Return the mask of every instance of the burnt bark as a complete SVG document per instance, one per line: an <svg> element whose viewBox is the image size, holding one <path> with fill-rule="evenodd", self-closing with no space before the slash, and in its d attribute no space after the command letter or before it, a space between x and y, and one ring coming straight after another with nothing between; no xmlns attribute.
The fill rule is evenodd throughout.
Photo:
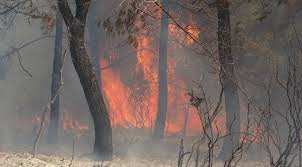
<svg viewBox="0 0 302 167"><path fill-rule="evenodd" d="M168 95L168 87L167 82L168 84L167 73L167 55L168 35L168 28L169 20L167 15L166 15L164 11L162 11L161 18L160 42L159 51L159 66L158 70L159 80L159 85L158 104L158 108L155 125L154 129L153 136L156 139L162 139L164 136L167 109ZM162 6L167 12L168 10L168 0L162 0Z"/></svg>
<svg viewBox="0 0 302 167"><path fill-rule="evenodd" d="M60 112L59 111L59 94L57 94L61 84L62 66L62 61L63 57L62 52L63 30L63 19L60 13L61 12L57 12L56 21L56 25L55 44L54 53L53 70L52 74L51 93L51 99L53 99L53 103L51 103L50 108L50 122L48 131L48 135L47 140L48 138L48 143L53 144L57 142L58 131L59 119Z"/></svg>
<svg viewBox="0 0 302 167"><path fill-rule="evenodd" d="M235 73L234 62L233 57L231 51L231 34L230 17L230 13L229 8L230 4L229 0L218 0L217 3L218 30L217 34L218 38L218 46L219 60L221 67L220 79L224 88L225 103L226 121L226 136L223 143L222 149L219 156L220 158L225 160L229 158L232 153L235 149L239 141L240 123L240 109L238 92L237 87L237 83Z"/></svg>
<svg viewBox="0 0 302 167"><path fill-rule="evenodd" d="M95 72L92 65L91 60L86 51L84 38L85 30L86 19L89 7L91 0L75 0L76 4L76 12L75 16L73 16L69 7L67 0L59 0L58 4L68 30L69 34L70 50L72 61L80 80L93 120L95 132L95 140L93 148L93 153L100 159L112 159L112 154L113 150L112 145L112 132L111 125L109 117L104 101L103 97L100 90Z"/></svg>

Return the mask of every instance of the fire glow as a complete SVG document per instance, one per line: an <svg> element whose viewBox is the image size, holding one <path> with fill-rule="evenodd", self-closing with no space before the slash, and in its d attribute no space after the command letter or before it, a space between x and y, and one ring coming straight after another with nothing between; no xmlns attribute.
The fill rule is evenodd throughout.
<svg viewBox="0 0 302 167"><path fill-rule="evenodd" d="M108 59L102 58L100 61L101 67L108 67L101 72L101 82L103 93L110 115L111 123L114 128L139 128L148 130L152 130L155 122L158 104L158 60L157 49L153 38L143 34L137 37L137 46L135 49L136 63L131 70L131 75L134 80L131 87L123 82L122 77L121 70L110 67L109 66L111 62L118 61L120 55L111 53ZM180 134L186 131L186 135L198 135L202 131L199 117L196 110L189 105L189 98L187 95L187 87L186 82L178 78L176 72L176 63L183 60L172 54L174 49L180 49L185 46L189 47L194 44L194 40L200 36L200 30L194 27L192 16L189 19L190 25L184 26L187 32L185 32L174 24L170 23L168 27L169 33L167 74L168 72L168 104L165 134ZM61 124L64 132L74 132L80 135L89 132L89 127L73 118L72 114L66 111L62 111ZM32 119L32 124L40 126L42 118L35 115ZM218 117L218 123L219 131L223 129L224 120ZM49 120L46 116L45 125L49 125Z"/></svg>
<svg viewBox="0 0 302 167"><path fill-rule="evenodd" d="M133 75L140 73L143 75L143 82L138 81L134 81L134 86L131 87L123 83L120 71L112 68L108 68L101 73L103 93L108 105L112 124L114 128L118 127L127 128L131 127L136 128L152 129L156 118L158 98L158 57L156 54L156 48L153 39L147 35L141 35L137 37L136 58L137 62L133 69ZM198 37L201 32L188 25L187 30L190 36L174 25L169 23L169 41L172 40L179 41L181 45L177 45L169 42L168 55L168 107L165 133L170 134L182 133L186 129L187 135L194 135L199 134L201 130L200 121L196 112L192 107L188 107L189 100L187 94L187 87L184 81L177 78L175 68L176 70L176 61L169 51L175 47L180 47L183 45L191 46L194 42L191 37ZM103 67L109 64L111 60L101 59L100 63ZM186 112L188 112L187 122L185 126ZM143 93L138 90L142 89Z"/></svg>
<svg viewBox="0 0 302 167"><path fill-rule="evenodd" d="M71 113L67 111L63 111L60 119L63 130L68 133L71 132L75 134L80 135L86 134L89 130L89 126L81 122L74 118L72 114ZM33 125L34 126L38 127L41 125L42 117L40 116L35 115L32 119L31 121ZM44 124L46 127L49 126L49 116L45 117Z"/></svg>

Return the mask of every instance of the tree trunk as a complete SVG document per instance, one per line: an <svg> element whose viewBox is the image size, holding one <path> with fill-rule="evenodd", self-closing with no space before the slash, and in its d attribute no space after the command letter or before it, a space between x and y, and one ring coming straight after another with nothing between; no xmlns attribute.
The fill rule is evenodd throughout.
<svg viewBox="0 0 302 167"><path fill-rule="evenodd" d="M192 104L188 103L184 110L184 117L185 115L183 129L182 134L183 138L185 138L187 134L187 126L190 112L189 114L190 105Z"/></svg>
<svg viewBox="0 0 302 167"><path fill-rule="evenodd" d="M5 69L4 66L5 68L4 64L5 66L3 59L0 59L0 80L4 80L5 78Z"/></svg>
<svg viewBox="0 0 302 167"><path fill-rule="evenodd" d="M95 141L93 149L93 153L97 156L97 158L105 160L112 159L112 154L113 150L112 145L112 132L111 125L108 112L107 112L102 94L101 94L97 79L91 63L91 60L86 51L85 46L84 36L85 32L85 26L88 10L90 4L90 0L76 0L76 14L74 17L69 7L67 0L59 0L58 3L61 12L70 34L69 40L70 42L70 50L72 61L80 80L90 111L93 120L95 132Z"/></svg>
<svg viewBox="0 0 302 167"><path fill-rule="evenodd" d="M99 29L100 29L97 25L98 20L97 19L97 1L92 1L90 5L90 6L87 19L88 23L87 26L88 30L88 34L89 38L88 43L90 56L92 61L91 60L93 67L94 67L98 82L99 82L99 85L101 85L100 72L99 46L99 37L100 33Z"/></svg>
<svg viewBox="0 0 302 167"><path fill-rule="evenodd" d="M63 19L60 13L61 12L57 12L56 20L56 24L55 45L54 52L53 71L52 75L51 94L51 99L54 99L53 102L50 107L50 122L48 131L48 135L47 140L48 138L48 143L53 144L57 142L59 120L59 118L60 113L59 112L59 96L58 91L61 84L61 80L62 70L61 72L62 66L62 57L63 59L62 51L63 31Z"/></svg>
<svg viewBox="0 0 302 167"><path fill-rule="evenodd" d="M11 57L12 53L16 53L15 52L13 49L12 51L10 51L4 55L1 55L0 58L0 80L5 80L7 76L8 70L9 72L9 67L11 63Z"/></svg>
<svg viewBox="0 0 302 167"><path fill-rule="evenodd" d="M100 91L97 79L92 67L89 56L87 54L84 48L84 44L83 39L84 35L77 35L80 34L85 34L78 31L78 30L75 26L71 28L71 36L76 38L71 38L70 43L70 49L72 60L78 75L84 91L90 110L94 122L95 132L95 142L93 152L105 158L108 156L111 156L112 150L112 132L110 123L109 116L105 107L104 101Z"/></svg>
<svg viewBox="0 0 302 167"><path fill-rule="evenodd" d="M161 26L160 37L159 58L159 68L158 72L159 76L159 87L158 104L158 108L156 120L155 124L153 137L156 139L162 139L164 135L165 126L167 109L168 94L167 79L167 55L168 35L168 27L169 21L168 16L164 13L166 12L162 11L161 18ZM163 9L168 10L168 0L162 0L162 5Z"/></svg>
<svg viewBox="0 0 302 167"><path fill-rule="evenodd" d="M229 158L229 157L236 147L239 141L240 123L240 110L239 99L236 81L236 77L234 73L234 62L233 57L231 53L231 38L230 34L231 30L230 23L230 15L229 6L230 4L229 0L218 0L217 3L218 28L217 37L218 35L218 45L219 59L221 66L221 72L220 76L222 81L222 85L224 88L225 103L226 121L226 132L227 136L225 137L222 149L219 156L220 158L225 160Z"/></svg>

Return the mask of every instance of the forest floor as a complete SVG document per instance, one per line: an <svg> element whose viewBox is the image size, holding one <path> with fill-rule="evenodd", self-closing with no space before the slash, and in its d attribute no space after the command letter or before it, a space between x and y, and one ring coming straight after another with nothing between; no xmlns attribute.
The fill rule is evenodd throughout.
<svg viewBox="0 0 302 167"><path fill-rule="evenodd" d="M87 159L79 159L75 158L72 163L70 158L66 159L61 157L41 155L39 155L34 159L31 154L25 153L0 153L0 167L37 167L70 167L68 166L77 167L171 167L172 161L162 160L148 160L129 158L115 158L111 161L105 162L100 162L94 161Z"/></svg>
<svg viewBox="0 0 302 167"><path fill-rule="evenodd" d="M75 158L71 164L71 158L65 158L53 156L39 155L34 159L31 154L25 153L0 153L0 167L72 167L129 167L177 167L177 160L152 159L132 158L119 158L115 157L112 161L99 162L86 159L79 159ZM263 163L255 161L244 162L242 161L237 167L267 167ZM222 167L224 163L214 163L214 167Z"/></svg>
<svg viewBox="0 0 302 167"><path fill-rule="evenodd" d="M72 146L71 136L65 137L66 141L56 145L48 145L42 140L38 146L36 159L30 153L32 149L32 143L29 142L21 144L25 137L19 137L20 140L10 144L0 144L0 167L78 167L177 167L177 162L180 145L180 137L174 137L166 138L165 142L156 143L152 142L147 135L124 133L122 134L114 133L113 143L114 149L114 156L112 161L99 162L91 160L84 155L91 152L91 148L92 142L86 142L94 140L82 137L75 142L74 149ZM265 167L269 165L264 165L263 155L256 151L254 151L248 155L244 155L237 167ZM194 138L185 140L184 145L184 152L191 151L192 144L196 138ZM213 164L214 167L223 167L223 163L215 161ZM193 155L192 160L188 167L195 166L195 155ZM74 160L71 160L72 154L74 154ZM206 147L200 151L205 152ZM184 164L183 167L187 165Z"/></svg>

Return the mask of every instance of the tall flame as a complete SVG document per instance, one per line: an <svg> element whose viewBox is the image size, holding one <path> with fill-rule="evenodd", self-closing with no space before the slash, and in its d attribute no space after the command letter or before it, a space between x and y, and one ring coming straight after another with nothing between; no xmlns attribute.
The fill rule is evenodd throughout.
<svg viewBox="0 0 302 167"><path fill-rule="evenodd" d="M108 103L111 118L113 127L122 127L126 128L131 127L150 129L154 126L156 116L158 99L158 58L154 51L156 50L153 43L153 39L147 35L141 35L137 37L136 57L137 61L133 71L134 75L138 73L142 74L144 82L135 81L134 86L130 87L123 83L120 72L112 68L108 68L102 71L101 77L102 83L103 93ZM186 132L191 135L199 133L201 129L200 125L200 121L196 113L193 108L188 108L189 99L186 95L186 86L185 82L177 78L175 68L176 70L176 62L172 55L168 55L168 110L166 124L166 133L172 134L182 132L186 128ZM182 44L190 46L195 42L191 37L197 38L201 32L191 26L187 26L187 34L173 24L169 24L169 39L173 38ZM104 66L108 65L109 61L103 58L100 63ZM139 90L141 89L145 90L143 94ZM184 125L186 121L188 125Z"/></svg>

